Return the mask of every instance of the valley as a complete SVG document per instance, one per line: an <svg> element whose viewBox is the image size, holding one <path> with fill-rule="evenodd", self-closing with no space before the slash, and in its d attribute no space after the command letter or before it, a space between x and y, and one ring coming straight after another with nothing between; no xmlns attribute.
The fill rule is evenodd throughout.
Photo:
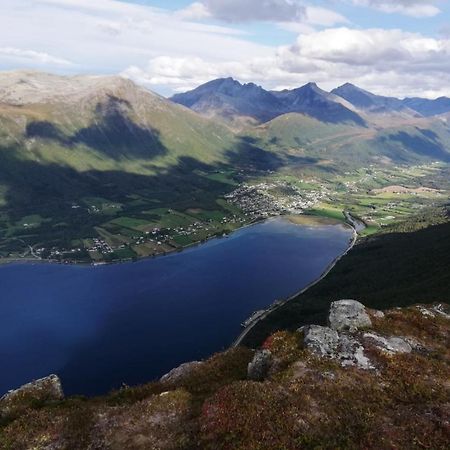
<svg viewBox="0 0 450 450"><path fill-rule="evenodd" d="M328 94L313 83L291 91L269 92L251 83L243 85L233 79L218 79L169 101L121 77L64 77L36 72L0 73L0 263L15 261L42 261L95 264L127 261L169 253L232 231L261 219L284 214L313 214L345 221L343 211L349 211L367 224L362 236L379 232L425 208L445 204L449 197L450 130L446 121L445 101L436 103L437 114L433 114L434 103L414 101L415 108L426 108L424 115L396 99L376 96L349 84ZM402 186L401 192L393 190L389 186Z"/></svg>

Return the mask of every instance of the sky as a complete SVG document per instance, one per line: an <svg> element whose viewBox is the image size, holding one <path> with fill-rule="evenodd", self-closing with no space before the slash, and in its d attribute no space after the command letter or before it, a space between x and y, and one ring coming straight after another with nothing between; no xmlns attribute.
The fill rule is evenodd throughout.
<svg viewBox="0 0 450 450"><path fill-rule="evenodd" d="M62 74L119 74L165 96L191 89L212 79L230 76L242 82L254 82L268 89L296 88L312 80L328 91L348 81L378 94L402 97L420 96L431 98L450 95L450 0L154 0L0 0L0 70L33 69Z"/></svg>

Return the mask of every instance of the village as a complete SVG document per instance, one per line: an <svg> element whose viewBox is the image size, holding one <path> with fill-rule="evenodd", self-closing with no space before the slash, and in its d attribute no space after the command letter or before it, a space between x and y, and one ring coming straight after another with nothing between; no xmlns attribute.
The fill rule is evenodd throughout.
<svg viewBox="0 0 450 450"><path fill-rule="evenodd" d="M246 224L285 214L299 214L318 207L325 208L351 201L357 208L354 212L367 223L383 228L410 211L419 210L437 200L444 195L442 191L425 187L407 188L402 177L409 181L429 171L433 172L434 164L426 166L413 166L407 172L399 167L400 176L395 174L390 170L383 171L371 166L360 170L355 173L346 172L332 184L326 184L317 178L300 179L292 181L271 178L266 180L262 179L252 182L243 182L222 198L231 206L213 217L190 215L189 211L181 212L170 209L166 210L166 217L172 217L166 222L145 225L131 234L103 233L100 228L99 234L85 239L68 248L53 247L47 248L39 244L30 246L20 257L71 263L76 262L89 262L96 263L131 260L139 257L154 256L171 252L216 236L222 236ZM88 214L102 214L106 210L121 210L117 204L109 203L96 206L90 203L87 209ZM74 203L70 207L77 210L83 208L80 204ZM337 195L336 181L344 189ZM23 228L31 228L30 223L24 222ZM424 197L421 202L416 201L419 194ZM347 199L345 195L353 195Z"/></svg>
<svg viewBox="0 0 450 450"><path fill-rule="evenodd" d="M324 187L321 191L308 190L310 191L302 191L297 187L285 182L278 181L276 182L264 182L252 185L244 183L235 190L225 196L226 200L239 207L250 220L265 218L282 214L301 214L307 209L311 208L328 195ZM282 189L285 193L283 195L279 194Z"/></svg>

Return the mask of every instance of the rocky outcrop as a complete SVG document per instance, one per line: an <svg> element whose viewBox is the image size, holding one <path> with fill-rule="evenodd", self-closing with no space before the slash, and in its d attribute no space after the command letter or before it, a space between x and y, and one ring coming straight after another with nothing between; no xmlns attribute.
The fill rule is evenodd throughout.
<svg viewBox="0 0 450 450"><path fill-rule="evenodd" d="M10 391L0 398L0 417L4 417L12 415L30 406L31 404L58 401L63 399L64 395L60 379L57 375L51 375L26 384L15 390Z"/></svg>
<svg viewBox="0 0 450 450"><path fill-rule="evenodd" d="M165 383L171 383L171 384L179 382L186 377L190 375L194 372L196 368L200 367L204 363L199 361L192 361L194 362L189 362L182 364L176 368L172 370L160 378L160 382Z"/></svg>
<svg viewBox="0 0 450 450"><path fill-rule="evenodd" d="M339 342L339 337L338 333L330 328L316 325L312 325L301 328L299 331L303 332L304 336L304 346L319 356L331 356L336 352Z"/></svg>
<svg viewBox="0 0 450 450"><path fill-rule="evenodd" d="M256 352L252 360L248 365L247 375L250 380L261 381L265 379L271 367L273 360L271 352L269 350L263 349Z"/></svg>
<svg viewBox="0 0 450 450"><path fill-rule="evenodd" d="M313 325L306 327L302 330L303 334L303 344L305 348L320 357L325 357L336 360L343 366L355 366L362 369L371 369L373 366L368 358L364 355L364 348L360 341L354 336L347 333L340 333L327 327Z"/></svg>
<svg viewBox="0 0 450 450"><path fill-rule="evenodd" d="M331 328L338 331L343 331L347 330L352 332L361 329L370 328L372 324L371 320L363 304L355 300L341 300L333 302L331 305L328 317L328 323Z"/></svg>
<svg viewBox="0 0 450 450"><path fill-rule="evenodd" d="M384 351L391 354L398 353L411 353L412 347L408 341L400 337L384 337L374 333L364 333L363 337L373 342L375 346Z"/></svg>
<svg viewBox="0 0 450 450"><path fill-rule="evenodd" d="M338 361L343 367L354 366L365 370L374 369L375 365L366 354L366 347L371 346L390 354L399 353L409 353L413 350L408 340L401 337L385 337L375 333L362 333L357 330L370 327L372 323L364 305L354 300L342 300L331 303L328 320L331 327L313 325L302 327L299 331L303 333L303 344L305 348L320 357L326 357ZM372 315L378 319L382 319L386 316L380 311L373 311Z"/></svg>

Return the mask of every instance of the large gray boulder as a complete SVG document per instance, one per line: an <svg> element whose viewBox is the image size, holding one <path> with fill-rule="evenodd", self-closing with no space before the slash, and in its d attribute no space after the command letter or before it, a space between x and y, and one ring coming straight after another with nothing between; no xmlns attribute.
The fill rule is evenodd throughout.
<svg viewBox="0 0 450 450"><path fill-rule="evenodd" d="M39 379L24 385L17 389L10 391L0 398L0 417L5 417L12 414L16 414L37 403L42 402L50 402L62 400L64 395L60 379L57 375L51 375L44 378Z"/></svg>
<svg viewBox="0 0 450 450"><path fill-rule="evenodd" d="M302 328L304 335L304 344L305 348L320 356L330 356L334 354L337 348L339 341L339 337L338 333L330 328L316 325L311 325Z"/></svg>
<svg viewBox="0 0 450 450"><path fill-rule="evenodd" d="M333 329L339 331L343 331L347 330L351 332L357 331L359 329L371 328L372 324L371 320L365 309L364 305L357 301L348 299L346 300L342 300L336 301L331 304L328 319L329 326Z"/></svg>
<svg viewBox="0 0 450 450"><path fill-rule="evenodd" d="M247 375L250 380L258 381L262 381L266 378L271 367L273 361L272 354L269 350L263 349L256 352L252 360L248 365L247 371Z"/></svg>

